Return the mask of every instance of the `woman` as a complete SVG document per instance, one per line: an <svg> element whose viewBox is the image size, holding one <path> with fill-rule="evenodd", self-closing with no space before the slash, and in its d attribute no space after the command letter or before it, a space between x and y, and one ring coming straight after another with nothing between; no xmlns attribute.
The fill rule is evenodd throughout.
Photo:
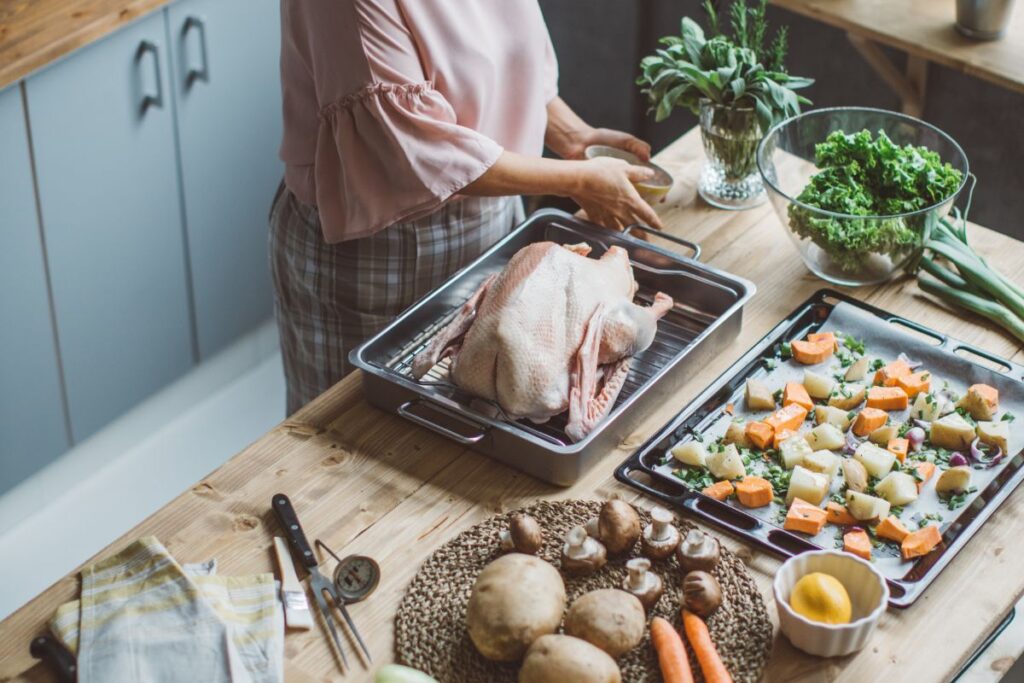
<svg viewBox="0 0 1024 683"><path fill-rule="evenodd" d="M347 353L510 231L523 216L520 195L553 194L574 198L592 220L617 231L636 221L660 227L659 218L638 195L631 182L651 177L649 170L612 159L582 160L584 148L595 143L625 148L646 160L650 146L628 134L587 126L557 95L557 64L537 0L282 0L282 83L285 129L280 153L286 165L285 179L271 210L270 252L290 414L348 373ZM541 158L544 144L565 160Z"/></svg>

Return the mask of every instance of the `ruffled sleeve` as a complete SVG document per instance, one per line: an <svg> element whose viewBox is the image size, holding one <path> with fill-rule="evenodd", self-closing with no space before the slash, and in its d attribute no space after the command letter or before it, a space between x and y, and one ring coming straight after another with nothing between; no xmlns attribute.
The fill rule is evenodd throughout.
<svg viewBox="0 0 1024 683"><path fill-rule="evenodd" d="M371 234L393 223L429 213L484 173L502 155L502 147L488 137L458 123L452 105L428 82L411 83L375 83L326 106L320 112L315 161L316 200L326 239L330 241L355 238Z"/></svg>

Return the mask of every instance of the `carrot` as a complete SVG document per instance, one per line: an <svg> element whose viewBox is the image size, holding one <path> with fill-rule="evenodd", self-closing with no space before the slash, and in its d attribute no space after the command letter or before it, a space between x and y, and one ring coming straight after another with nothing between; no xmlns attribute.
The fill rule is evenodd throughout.
<svg viewBox="0 0 1024 683"><path fill-rule="evenodd" d="M696 655L700 668L707 683L732 683L732 679L720 657L711 638L705 622L697 615L683 608L682 612L685 634Z"/></svg>
<svg viewBox="0 0 1024 683"><path fill-rule="evenodd" d="M662 677L665 683L693 683L694 679L685 648L681 636L666 619L657 616L652 619L650 629L652 642L656 650Z"/></svg>

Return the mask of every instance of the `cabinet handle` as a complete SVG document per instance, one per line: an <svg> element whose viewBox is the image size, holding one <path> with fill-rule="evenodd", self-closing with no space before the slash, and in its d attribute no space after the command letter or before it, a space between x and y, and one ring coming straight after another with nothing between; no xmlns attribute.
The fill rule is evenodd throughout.
<svg viewBox="0 0 1024 683"><path fill-rule="evenodd" d="M195 81L209 82L209 65L205 21L201 18L193 15L187 17L183 25L182 32L182 40L183 44L190 30L194 29L198 31L199 35L199 39L201 62L201 68L189 67L186 73L185 82L187 88L192 86Z"/></svg>
<svg viewBox="0 0 1024 683"><path fill-rule="evenodd" d="M136 63L140 64L146 53L151 53L153 57L153 69L156 86L156 90L155 94L145 94L142 99L140 105L141 114L144 114L151 105L162 109L164 105L164 100L160 62L159 51L158 47L151 41L146 40L141 42L136 55Z"/></svg>

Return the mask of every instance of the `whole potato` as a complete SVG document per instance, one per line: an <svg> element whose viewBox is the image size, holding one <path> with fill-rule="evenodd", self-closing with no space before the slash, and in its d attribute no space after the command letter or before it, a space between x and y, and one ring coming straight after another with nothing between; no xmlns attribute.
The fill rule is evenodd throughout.
<svg viewBox="0 0 1024 683"><path fill-rule="evenodd" d="M645 612L639 598L625 591L616 589L599 589L585 594L574 601L570 607L566 616L564 629L566 634L583 639L601 649L613 657L618 657L639 644L643 638L646 622Z"/></svg>
<svg viewBox="0 0 1024 683"><path fill-rule="evenodd" d="M521 658L533 641L542 635L554 633L560 624L566 603L565 587L560 574L553 566L535 556L518 553L512 553L494 560L481 571L473 587L467 610L467 627L470 638L479 652L486 658L497 661L515 661Z"/></svg>
<svg viewBox="0 0 1024 683"><path fill-rule="evenodd" d="M615 661L606 653L585 641L567 635L544 635L534 641L527 653L519 674L518 683L621 683L621 673Z"/></svg>

